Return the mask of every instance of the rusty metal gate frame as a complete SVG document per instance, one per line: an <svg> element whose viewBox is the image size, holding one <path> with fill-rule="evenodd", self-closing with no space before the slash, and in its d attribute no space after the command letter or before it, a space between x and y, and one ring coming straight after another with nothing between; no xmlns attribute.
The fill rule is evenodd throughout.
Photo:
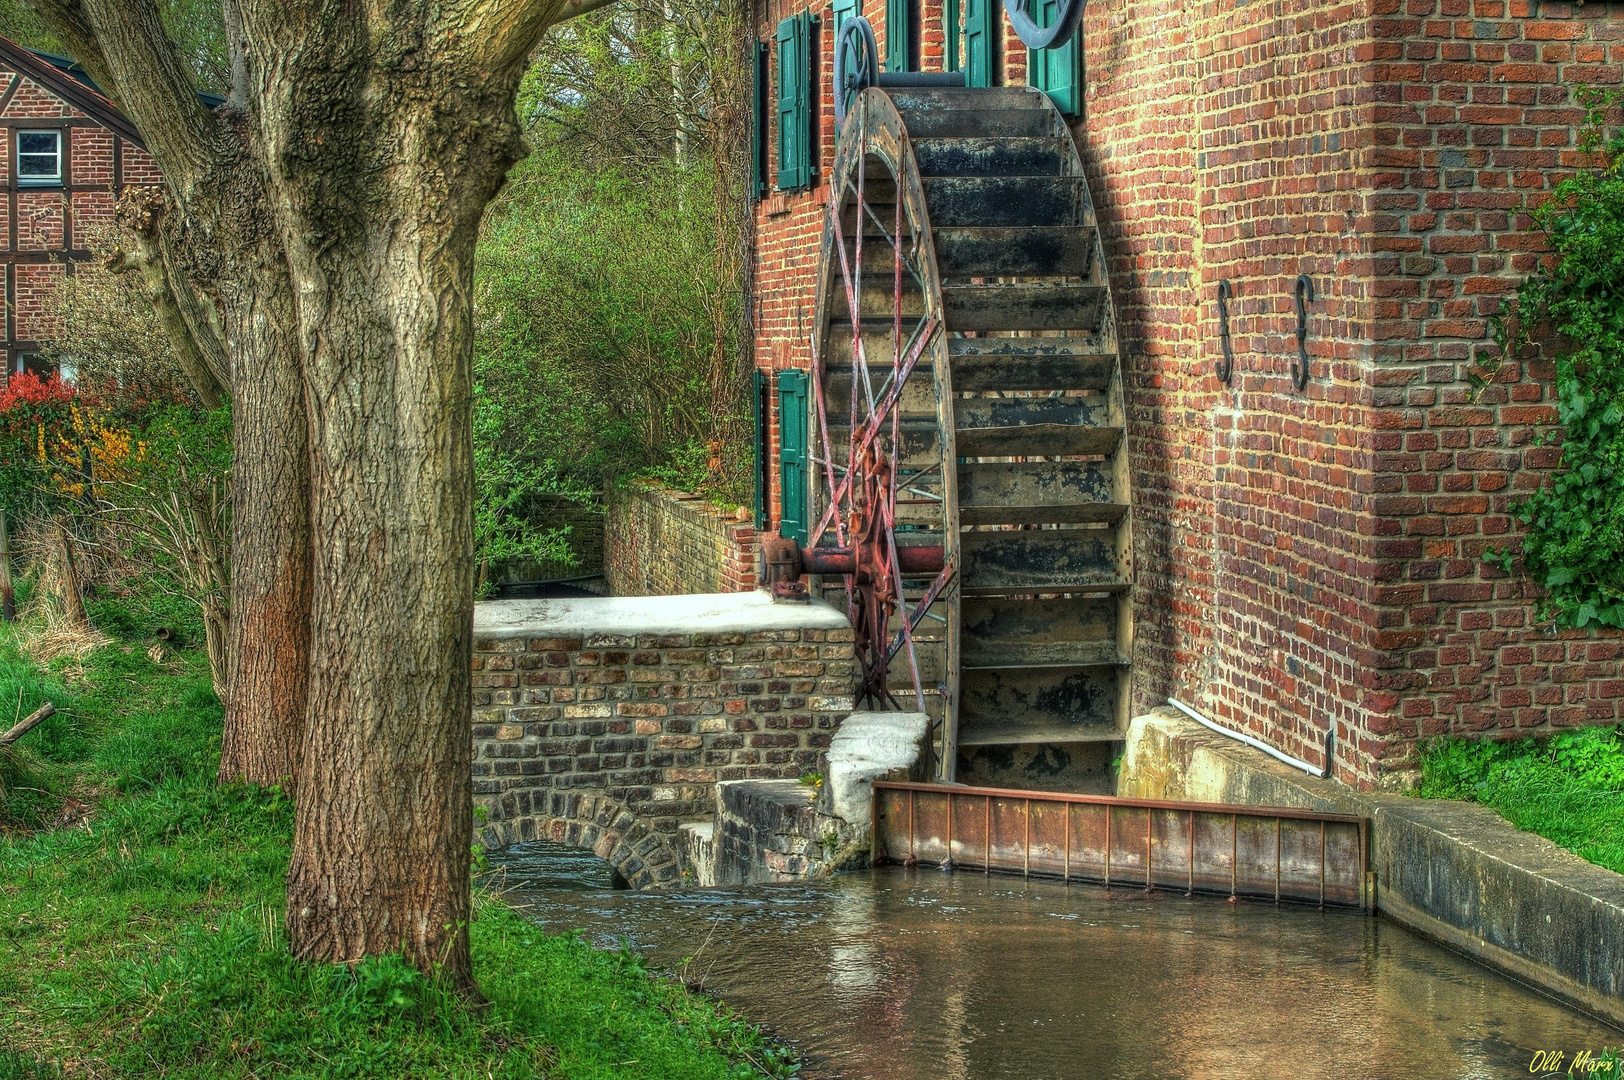
<svg viewBox="0 0 1624 1080"><path fill-rule="evenodd" d="M1106 796L903 782L875 782L872 817L873 861L973 869L1151 889L1180 887L1187 896L1198 892L1374 911L1374 881L1367 865L1369 819L1286 808L1119 798ZM964 823L955 837L955 819Z"/></svg>

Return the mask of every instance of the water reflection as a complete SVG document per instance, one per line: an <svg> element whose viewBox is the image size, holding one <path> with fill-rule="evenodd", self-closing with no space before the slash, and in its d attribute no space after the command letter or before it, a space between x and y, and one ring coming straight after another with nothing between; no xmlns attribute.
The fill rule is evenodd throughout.
<svg viewBox="0 0 1624 1080"><path fill-rule="evenodd" d="M800 1046L812 1060L807 1075L866 1080L1041 1080L1157 1077L1424 1080L1485 1080L1524 1075L1536 1049L1599 1050L1624 1043L1621 1034L1385 922L1353 914L1016 879L888 868L816 883L649 894L610 890L608 867L588 854L536 843L495 858L530 915L554 931L579 927L608 946L624 936L663 966L686 964L685 974Z"/></svg>

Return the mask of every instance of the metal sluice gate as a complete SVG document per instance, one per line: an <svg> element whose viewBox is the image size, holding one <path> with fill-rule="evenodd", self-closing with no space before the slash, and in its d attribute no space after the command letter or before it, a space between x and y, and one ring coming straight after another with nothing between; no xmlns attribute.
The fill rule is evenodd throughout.
<svg viewBox="0 0 1624 1080"><path fill-rule="evenodd" d="M894 782L875 782L873 809L874 862L925 864L1150 889L1154 888L1374 910L1374 883L1366 872L1368 819L1282 808L1127 799L1105 796Z"/></svg>

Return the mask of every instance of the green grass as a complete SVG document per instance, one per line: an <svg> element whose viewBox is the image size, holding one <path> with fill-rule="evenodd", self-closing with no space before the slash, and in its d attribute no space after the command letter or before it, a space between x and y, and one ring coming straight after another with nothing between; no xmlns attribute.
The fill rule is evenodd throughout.
<svg viewBox="0 0 1624 1080"><path fill-rule="evenodd" d="M1612 727L1586 727L1556 734L1543 741L1492 742L1473 740L1439 740L1423 750L1421 797L1469 799L1492 807L1517 828L1544 836L1592 862L1624 874L1624 730Z"/></svg>
<svg viewBox="0 0 1624 1080"><path fill-rule="evenodd" d="M725 1008L645 971L635 954L598 951L574 936L549 935L487 895L478 898L471 932L476 971L489 1008L470 1010L393 956L349 968L299 964L286 953L281 905L294 808L280 790L214 785L222 714L199 651L172 652L156 664L146 653L152 627L175 624L174 611L108 602L96 615L119 639L83 660L42 669L22 655L9 631L0 631L0 700L25 714L48 697L60 713L22 740L7 764L8 790L0 815L11 831L0 837L0 1080L72 1075L208 1078L286 1077L615 1078L736 1078L792 1074L790 1057ZM68 795L92 806L89 820L50 828Z"/></svg>

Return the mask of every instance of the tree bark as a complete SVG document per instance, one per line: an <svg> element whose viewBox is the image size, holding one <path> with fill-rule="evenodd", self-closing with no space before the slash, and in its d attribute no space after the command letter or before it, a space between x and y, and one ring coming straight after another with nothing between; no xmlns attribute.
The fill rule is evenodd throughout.
<svg viewBox="0 0 1624 1080"><path fill-rule="evenodd" d="M221 305L230 351L235 432L231 698L222 776L293 775L298 794L286 923L297 956L340 963L402 950L421 969L475 995L468 946L471 803L470 678L473 585L471 399L473 249L481 212L523 150L513 103L523 65L541 32L567 8L560 0L413 0L364 6L343 0L230 0L234 87L213 117L196 104L151 0L29 0L139 125L176 195L182 219L164 240L165 263ZM296 752L284 745L303 711Z"/></svg>
<svg viewBox="0 0 1624 1080"><path fill-rule="evenodd" d="M14 621L16 616L15 593L12 572L12 563L9 533L9 523L3 510L0 510L0 618L9 623Z"/></svg>
<svg viewBox="0 0 1624 1080"><path fill-rule="evenodd" d="M297 791L308 704L314 564L310 516L308 435L295 309L280 251L259 250L250 286L232 289L230 336L234 358L232 521L233 528L228 695L219 774L221 782L245 781Z"/></svg>

